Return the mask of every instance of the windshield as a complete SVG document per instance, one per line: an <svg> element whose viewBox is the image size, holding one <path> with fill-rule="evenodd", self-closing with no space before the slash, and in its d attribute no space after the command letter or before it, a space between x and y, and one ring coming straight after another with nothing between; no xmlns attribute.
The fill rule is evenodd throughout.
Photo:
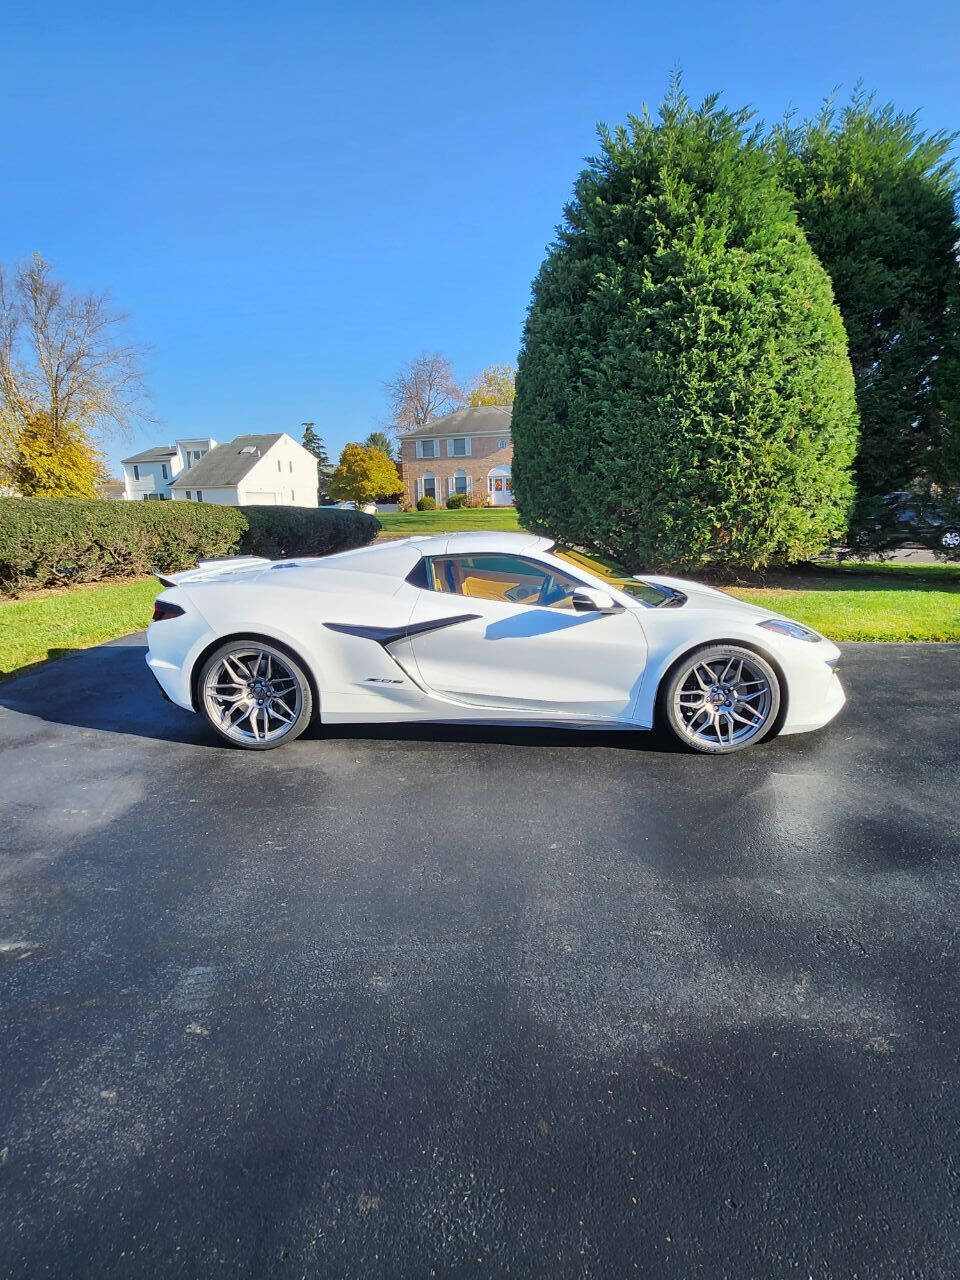
<svg viewBox="0 0 960 1280"><path fill-rule="evenodd" d="M661 607L675 602L675 594L646 582L640 581L623 568L608 561L596 559L580 551L558 545L552 548L551 554L607 582L618 590L637 598L649 607Z"/></svg>

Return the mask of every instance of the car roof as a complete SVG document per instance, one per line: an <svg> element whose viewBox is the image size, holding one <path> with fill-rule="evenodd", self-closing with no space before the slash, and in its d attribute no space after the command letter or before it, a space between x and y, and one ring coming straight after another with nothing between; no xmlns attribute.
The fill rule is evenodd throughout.
<svg viewBox="0 0 960 1280"><path fill-rule="evenodd" d="M352 562L358 567L363 560L372 564L380 560L387 562L399 558L397 553L402 552L404 557L416 558L446 554L497 553L526 554L549 550L554 544L552 539L527 533L506 532L465 531L432 535L415 536L387 541L335 554L315 563L334 563L345 568Z"/></svg>
<svg viewBox="0 0 960 1280"><path fill-rule="evenodd" d="M403 579L422 557L450 554L494 553L527 554L547 551L554 545L551 539L525 533L491 533L475 531L403 538L391 540L321 557L298 557L266 563L257 576L260 581L265 574L282 571L286 582L292 585L321 588L327 584L323 580L332 573L360 573ZM215 575L221 582L228 571L222 570Z"/></svg>

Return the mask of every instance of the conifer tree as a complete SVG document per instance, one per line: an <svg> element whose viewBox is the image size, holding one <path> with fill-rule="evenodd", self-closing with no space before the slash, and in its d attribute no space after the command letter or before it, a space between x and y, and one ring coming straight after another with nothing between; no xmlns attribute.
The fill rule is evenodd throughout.
<svg viewBox="0 0 960 1280"><path fill-rule="evenodd" d="M825 272L810 249L746 112L725 111L713 97L694 110L676 80L656 119L647 114L611 131L600 128L601 151L580 176L557 237L535 281L519 364L513 422L515 496L523 523L635 567L694 566L710 561L753 566L796 560L818 553L844 531L852 493L850 469L857 438L854 387L843 327Z"/></svg>

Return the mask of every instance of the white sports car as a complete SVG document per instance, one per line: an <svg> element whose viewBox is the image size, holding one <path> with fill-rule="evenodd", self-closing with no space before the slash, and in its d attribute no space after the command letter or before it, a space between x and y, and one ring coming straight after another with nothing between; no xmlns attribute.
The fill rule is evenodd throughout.
<svg viewBox="0 0 960 1280"><path fill-rule="evenodd" d="M585 728L649 729L661 725L692 749L717 754L740 750L774 734L814 730L834 718L846 699L836 673L839 649L809 628L696 583L661 576L621 577L596 562L535 535L479 532L408 538L320 558L271 561L256 556L203 562L193 571L159 576L166 587L156 602L146 661L167 697L181 707L202 713L219 736L238 746L265 750L295 739L316 716L324 723L423 721L498 724L556 724Z"/></svg>

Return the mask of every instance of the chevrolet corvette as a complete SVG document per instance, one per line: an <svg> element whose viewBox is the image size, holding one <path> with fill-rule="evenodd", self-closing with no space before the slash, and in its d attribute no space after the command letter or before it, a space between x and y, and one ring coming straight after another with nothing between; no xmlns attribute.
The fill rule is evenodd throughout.
<svg viewBox="0 0 960 1280"><path fill-rule="evenodd" d="M235 746L263 751L294 740L317 718L322 724L417 721L496 724L555 724L575 728L664 729L690 749L713 754L732 753L774 736L817 729L835 717L846 699L836 671L840 654L835 644L797 622L691 581L656 575L629 576L542 536L478 532L407 538L323 557L272 561L255 556L201 562L195 570L158 576L163 584L148 633L147 664L169 700L204 717L216 734Z"/></svg>

